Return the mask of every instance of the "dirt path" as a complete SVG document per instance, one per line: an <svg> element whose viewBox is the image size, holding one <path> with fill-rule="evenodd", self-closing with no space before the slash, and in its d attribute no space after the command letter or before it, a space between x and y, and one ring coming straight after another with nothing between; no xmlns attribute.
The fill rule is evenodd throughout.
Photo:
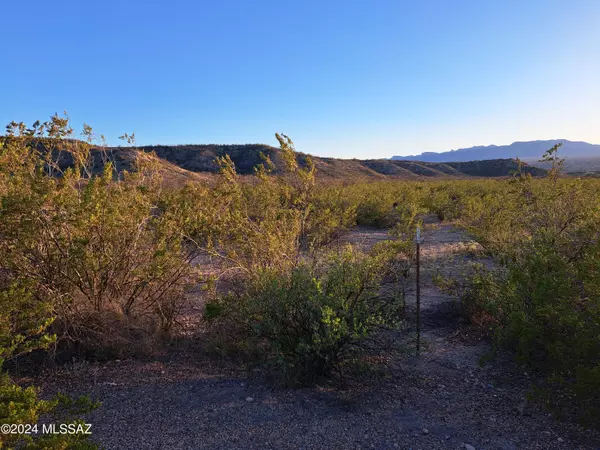
<svg viewBox="0 0 600 450"><path fill-rule="evenodd" d="M73 384L61 386L73 392L86 392L104 404L86 420L93 424L94 437L108 449L184 449L207 448L341 449L364 448L389 449L600 449L600 436L570 424L560 424L537 407L524 402L525 394L531 383L530 378L507 360L497 360L480 368L479 358L489 351L489 343L471 338L461 322L454 300L436 289L431 279L434 273L453 274L474 257L468 253L474 246L464 233L447 225L430 225L426 231L423 249L423 351L420 357L405 353L396 355L390 362L391 376L376 383L368 382L345 391L321 388L293 390L279 388L234 372L224 375L222 368L211 368L204 358L193 359L193 355L148 361L130 360L100 366L84 366L68 375ZM384 230L357 229L345 236L346 241L368 247L388 237Z"/></svg>

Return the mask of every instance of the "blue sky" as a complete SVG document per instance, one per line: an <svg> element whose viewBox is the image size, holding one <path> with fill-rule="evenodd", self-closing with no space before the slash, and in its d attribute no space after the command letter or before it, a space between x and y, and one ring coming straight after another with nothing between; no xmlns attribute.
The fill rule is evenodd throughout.
<svg viewBox="0 0 600 450"><path fill-rule="evenodd" d="M175 0L33 1L2 4L0 83L0 122L23 121L29 123L65 109L77 127L85 121L115 145L123 132L135 132L139 144L232 143L275 143L274 132L283 132L293 137L298 150L324 156L368 158L446 150L475 145L506 144L519 140L562 138L600 143L600 0L406 1L189 1Z"/></svg>

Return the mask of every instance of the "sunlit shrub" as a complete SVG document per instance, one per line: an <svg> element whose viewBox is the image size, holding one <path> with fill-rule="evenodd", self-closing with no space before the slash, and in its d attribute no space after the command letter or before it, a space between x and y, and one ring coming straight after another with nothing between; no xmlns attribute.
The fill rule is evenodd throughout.
<svg viewBox="0 0 600 450"><path fill-rule="evenodd" d="M55 322L53 326L69 339L92 347L117 345L124 348L131 343L129 333L138 329L146 334L169 331L177 314L190 267L188 261L193 255L184 248L182 231L173 217L158 207L162 195L160 178L151 165L140 163L138 172L115 178L110 162L106 161L103 171L98 173L89 161L90 145L84 142L66 140L72 133L66 121L55 116L52 121L34 134L11 135L4 139L0 155L0 267L5 283L28 284L38 303L51 305ZM59 162L63 153L70 154L73 165L64 169Z"/></svg>

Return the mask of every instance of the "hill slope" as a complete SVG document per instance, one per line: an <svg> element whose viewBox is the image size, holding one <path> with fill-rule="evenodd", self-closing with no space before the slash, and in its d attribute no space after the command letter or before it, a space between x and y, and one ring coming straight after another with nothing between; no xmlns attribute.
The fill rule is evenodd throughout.
<svg viewBox="0 0 600 450"><path fill-rule="evenodd" d="M498 177L507 176L518 167L514 159L499 159L484 161L438 163L380 159L376 160L349 160L330 158L313 157L320 178L331 179L378 179L391 178L414 179L424 177L450 178L455 177ZM216 173L218 168L214 158L228 154L233 161L239 173L245 175L252 174L255 166L262 162L261 153L265 154L274 162L277 173L283 165L279 155L279 149L262 144L230 145L212 145L153 146L140 147L139 151L155 153L157 157L191 172L209 172ZM545 170L527 166L526 170L536 177L545 174ZM301 165L305 162L306 154L298 154L298 160ZM129 149L116 147L113 152L117 153Z"/></svg>
<svg viewBox="0 0 600 450"><path fill-rule="evenodd" d="M210 181L218 171L217 157L229 155L240 175L253 175L255 167L263 162L262 154L273 160L275 173L281 173L283 165L279 149L264 144L222 145L204 145L122 147L96 148L92 149L93 164L92 171L100 174L107 160L113 161L116 172L136 171L136 161L152 159L157 162L161 171L170 184L182 185L189 181ZM431 162L379 159L364 160L312 157L317 169L317 177L323 180L346 181L393 179L448 178L483 177L499 177L508 176L518 167L514 159L499 159L480 161L437 163ZM59 165L63 170L73 165L73 160L68 152L57 153ZM535 176L542 176L546 170L526 165L525 170ZM300 165L305 165L307 154L298 153L297 160ZM31 143L43 152L44 145L39 140Z"/></svg>
<svg viewBox="0 0 600 450"><path fill-rule="evenodd" d="M563 143L559 153L564 157L585 157L600 156L600 145L591 144L584 142L576 142L562 139L560 140L554 140L519 142L515 142L509 145L499 146L494 145L486 146L478 146L448 151L440 153L426 152L419 155L403 156L393 156L391 160L415 160L431 162L452 162L481 160L514 158L518 157L522 159L539 159L545 151L549 149L558 143Z"/></svg>

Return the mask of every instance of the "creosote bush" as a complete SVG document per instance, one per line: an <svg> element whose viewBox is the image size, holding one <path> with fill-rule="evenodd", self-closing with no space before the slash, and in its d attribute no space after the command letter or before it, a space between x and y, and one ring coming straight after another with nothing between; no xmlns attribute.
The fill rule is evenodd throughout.
<svg viewBox="0 0 600 450"><path fill-rule="evenodd" d="M462 209L460 220L477 238L490 255L496 258L501 268L492 272L478 271L462 286L463 301L472 317L487 317L486 325L493 328L498 345L513 350L518 360L545 375L548 380L544 390L548 405L558 409L574 411L588 424L596 423L600 415L600 379L598 375L600 368L600 237L598 226L600 217L599 186L592 180L560 178L561 161L556 155L558 145L546 153L544 160L551 166L546 179L534 180L529 175L517 172L511 181L495 185L483 195L471 192L468 199L474 206Z"/></svg>
<svg viewBox="0 0 600 450"><path fill-rule="evenodd" d="M292 384L309 383L340 370L355 355L360 343L378 326L388 326L398 319L398 312L403 306L400 289L391 298L379 295L380 283L399 253L398 248L381 246L374 255L367 255L348 249L340 253L326 251L322 248L344 229L356 223L360 198L357 191L350 191L335 186L315 187L315 168L308 157L302 167L297 161L292 142L288 137L277 135L285 165L283 173L272 175L272 162L266 158L264 164L256 169L257 181L250 185L241 183L230 160L226 158L219 160L223 184L218 188L229 194L233 205L223 216L227 230L213 249L213 254L224 258L239 269L238 280L244 287L221 296L206 305L206 317L222 329L220 347L249 348L254 358L263 358L282 375L286 382ZM397 212L396 222L414 220L417 208L409 209L406 201L406 209ZM373 191L368 194L369 198L375 198Z"/></svg>
<svg viewBox="0 0 600 450"><path fill-rule="evenodd" d="M15 126L4 140L0 154L0 267L4 283L28 284L35 301L53 311L55 331L65 338L90 348L94 347L122 349L144 335L150 336L158 332L168 332L174 323L190 269L189 261L194 255L184 247L184 239L177 220L160 208L162 195L160 178L152 166L141 161L136 173L114 177L112 164L108 160L99 174L90 158L91 143L69 140L72 132L66 120L55 115L50 122L37 126L28 131ZM67 168L60 166L65 154L70 155L71 166ZM86 126L86 134L92 130Z"/></svg>
<svg viewBox="0 0 600 450"><path fill-rule="evenodd" d="M217 303L209 306L209 311L216 312L211 319L234 323L238 328L238 338L247 340L246 346L264 349L264 357L280 373L287 384L301 384L312 383L335 372L341 374L345 364L357 357L362 348L361 343L380 327L396 326L401 317L403 304L401 298L381 296L379 292L381 281L390 268L390 262L396 254L388 249L369 255L359 252L350 246L341 250L326 253L309 260L303 261L288 271L273 268L262 270L256 273L248 289L241 295L230 294L219 299Z"/></svg>
<svg viewBox="0 0 600 450"><path fill-rule="evenodd" d="M406 226L414 225L417 215L424 213L423 200L426 190L423 183L398 181L400 182L382 182L352 185L348 189L348 196L356 199L357 207L357 223L361 225L375 226L381 228L389 227L399 224Z"/></svg>

